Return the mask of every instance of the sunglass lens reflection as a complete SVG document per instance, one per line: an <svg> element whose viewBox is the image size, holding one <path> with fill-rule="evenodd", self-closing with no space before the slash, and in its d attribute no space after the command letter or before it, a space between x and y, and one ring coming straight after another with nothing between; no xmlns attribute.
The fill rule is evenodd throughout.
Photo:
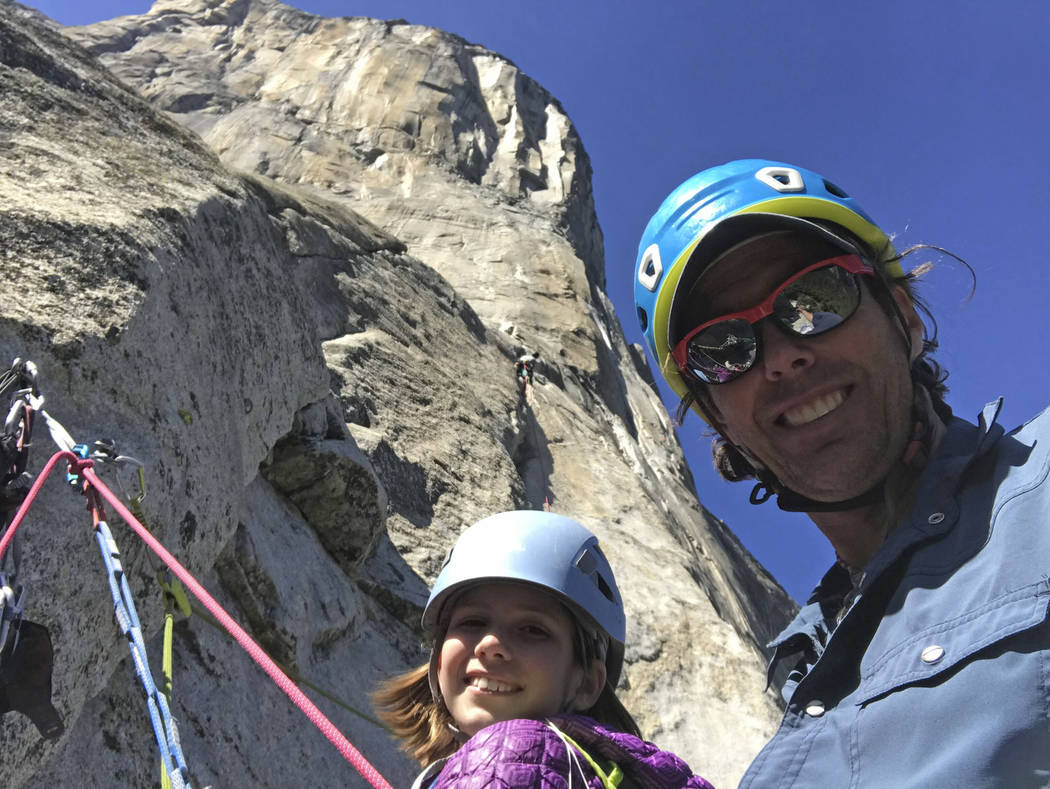
<svg viewBox="0 0 1050 789"><path fill-rule="evenodd" d="M836 327L853 314L859 303L859 288L852 274L836 266L830 266L809 273L793 283L778 296L774 303L774 315L780 324L795 334L803 336L822 333Z"/></svg>
<svg viewBox="0 0 1050 789"><path fill-rule="evenodd" d="M742 318L735 318L712 325L699 333L688 342L688 351L690 366L700 379L709 383L723 383L736 377L750 368L757 358L757 342L752 325Z"/></svg>

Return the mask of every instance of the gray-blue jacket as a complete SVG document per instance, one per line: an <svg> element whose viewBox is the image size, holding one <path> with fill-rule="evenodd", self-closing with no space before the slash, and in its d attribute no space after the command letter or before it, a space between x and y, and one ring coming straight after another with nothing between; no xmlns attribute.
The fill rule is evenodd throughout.
<svg viewBox="0 0 1050 789"><path fill-rule="evenodd" d="M913 510L869 562L856 599L838 625L834 625L838 604L851 587L847 571L837 566L831 569L789 627L770 646L776 647L770 670L783 663L793 669L782 691L788 707L779 730L754 761L740 784L741 788L898 789L905 787L1021 788L1050 786L1050 537L1050 410L1008 435L995 421L1002 401L985 407L978 426L954 418L924 472Z"/></svg>

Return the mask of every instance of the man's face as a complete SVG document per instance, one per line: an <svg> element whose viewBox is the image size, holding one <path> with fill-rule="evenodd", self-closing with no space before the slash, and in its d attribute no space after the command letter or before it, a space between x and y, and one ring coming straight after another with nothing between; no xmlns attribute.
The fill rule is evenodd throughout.
<svg viewBox="0 0 1050 789"><path fill-rule="evenodd" d="M791 336L767 319L755 327L761 343L760 357L749 371L729 383L707 387L714 414L725 437L777 476L786 487L817 501L838 501L860 495L885 476L904 451L911 432L912 388L905 337L898 320L887 315L871 294L868 278L862 277L861 305L850 319L832 331L810 338ZM792 234L778 233L757 238L728 252L705 273L687 310L695 323L755 306L796 271L819 260L841 254L826 244ZM903 290L895 289L895 296L908 323L914 350L921 348L921 324Z"/></svg>

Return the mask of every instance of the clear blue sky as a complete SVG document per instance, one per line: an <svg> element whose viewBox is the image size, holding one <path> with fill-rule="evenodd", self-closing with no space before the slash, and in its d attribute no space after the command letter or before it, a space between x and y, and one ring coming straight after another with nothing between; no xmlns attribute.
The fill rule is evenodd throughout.
<svg viewBox="0 0 1050 789"><path fill-rule="evenodd" d="M878 2L738 0L734 2L603 0L531 0L527 3L460 0L297 0L291 4L320 15L401 18L453 32L508 57L560 100L576 125L593 163L597 212L605 237L608 289L630 341L640 341L630 292L638 238L649 216L673 186L704 167L740 157L772 158L797 163L822 173L853 194L883 228L897 235L898 246L922 241L948 247L968 260L978 273L976 298L964 305L970 282L965 271L946 262L929 278L925 293L938 319L943 346L938 358L951 371L949 401L959 415L972 419L987 400L1005 396L1004 423L1010 429L1047 406L1050 380L1043 343L1050 327L1045 308L1050 290L1050 180L1045 152L1050 124L1050 45L1050 4L1028 0L882 0ZM770 503L756 509L746 503L748 488L721 482L710 469L708 441L699 436L701 423L691 418L681 433L704 505L722 518L796 599L804 599L833 558L830 548L805 516L787 516ZM66 25L146 12L151 3L134 0L39 0L30 4Z"/></svg>

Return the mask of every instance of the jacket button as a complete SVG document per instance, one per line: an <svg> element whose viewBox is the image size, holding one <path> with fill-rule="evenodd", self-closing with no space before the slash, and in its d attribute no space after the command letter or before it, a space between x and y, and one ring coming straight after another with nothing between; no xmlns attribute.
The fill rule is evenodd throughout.
<svg viewBox="0 0 1050 789"><path fill-rule="evenodd" d="M805 710L806 714L812 717L821 717L825 712L825 706L823 702L819 700L813 700L806 705Z"/></svg>
<svg viewBox="0 0 1050 789"><path fill-rule="evenodd" d="M936 664L943 658L945 651L940 645L931 645L924 648L921 653L920 657L923 662L929 665Z"/></svg>
<svg viewBox="0 0 1050 789"><path fill-rule="evenodd" d="M931 525L935 525L940 523L945 520L945 516L943 512L933 512L928 518L928 523Z"/></svg>

